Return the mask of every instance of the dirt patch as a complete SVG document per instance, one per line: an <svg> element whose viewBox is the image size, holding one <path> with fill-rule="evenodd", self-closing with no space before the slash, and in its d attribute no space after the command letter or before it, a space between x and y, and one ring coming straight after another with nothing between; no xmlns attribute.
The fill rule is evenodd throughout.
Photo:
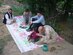
<svg viewBox="0 0 73 55"><path fill-rule="evenodd" d="M12 40L11 35L8 35L0 37L0 55L3 53L3 50L7 43L8 42Z"/></svg>
<svg viewBox="0 0 73 55"><path fill-rule="evenodd" d="M0 29L0 39L9 34L8 30L7 30L6 26L1 26Z"/></svg>
<svg viewBox="0 0 73 55"><path fill-rule="evenodd" d="M0 8L0 13L4 13L7 12L8 9L12 7L8 5L2 5Z"/></svg>
<svg viewBox="0 0 73 55"><path fill-rule="evenodd" d="M11 41L9 42L8 42L3 51L3 55L22 55L14 42L15 41Z"/></svg>
<svg viewBox="0 0 73 55"><path fill-rule="evenodd" d="M11 6L11 5L22 6L24 4L21 4L15 0L4 0L4 4L7 4Z"/></svg>
<svg viewBox="0 0 73 55"><path fill-rule="evenodd" d="M2 21L3 21L2 17L3 19L3 14L0 13L0 39L5 38L3 37L9 34L9 33L6 27L3 23Z"/></svg>
<svg viewBox="0 0 73 55"><path fill-rule="evenodd" d="M55 47L51 47L50 50L50 52L52 52L56 50L56 48Z"/></svg>
<svg viewBox="0 0 73 55"><path fill-rule="evenodd" d="M0 31L0 36L2 36L4 32L1 30Z"/></svg>

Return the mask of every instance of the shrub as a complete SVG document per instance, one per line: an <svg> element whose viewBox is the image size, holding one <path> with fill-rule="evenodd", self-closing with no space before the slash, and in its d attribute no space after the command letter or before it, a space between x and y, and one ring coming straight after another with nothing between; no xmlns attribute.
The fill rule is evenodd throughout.
<svg viewBox="0 0 73 55"><path fill-rule="evenodd" d="M24 11L24 7L23 6L19 7L21 6L17 6L13 5L12 7L14 15L22 15Z"/></svg>

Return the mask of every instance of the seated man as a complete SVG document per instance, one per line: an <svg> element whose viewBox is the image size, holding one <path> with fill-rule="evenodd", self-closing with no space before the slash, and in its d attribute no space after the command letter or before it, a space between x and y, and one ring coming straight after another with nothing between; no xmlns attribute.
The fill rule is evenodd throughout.
<svg viewBox="0 0 73 55"><path fill-rule="evenodd" d="M31 16L32 15L30 10L28 9L26 9L23 14L24 21L26 25L29 24Z"/></svg>
<svg viewBox="0 0 73 55"><path fill-rule="evenodd" d="M25 9L24 13L23 14L23 20L21 24L20 25L21 28L27 28L30 23L30 19L32 15L30 10L29 9Z"/></svg>
<svg viewBox="0 0 73 55"><path fill-rule="evenodd" d="M35 42L37 44L42 44L46 43L47 44L51 43L56 42L57 38L58 40L62 40L63 39L59 37L59 35L55 32L53 28L48 25L44 25L46 26L40 26L38 29L39 34L38 32L36 35L41 37L39 41Z"/></svg>
<svg viewBox="0 0 73 55"><path fill-rule="evenodd" d="M4 15L3 23L6 24L11 24L15 22L15 19L13 19L12 9L10 7L8 10Z"/></svg>
<svg viewBox="0 0 73 55"><path fill-rule="evenodd" d="M29 31L33 30L33 28L37 27L37 30L40 25L45 25L45 23L44 16L43 16L41 11L38 11L36 16L32 17L31 19L30 26L28 30L31 30Z"/></svg>

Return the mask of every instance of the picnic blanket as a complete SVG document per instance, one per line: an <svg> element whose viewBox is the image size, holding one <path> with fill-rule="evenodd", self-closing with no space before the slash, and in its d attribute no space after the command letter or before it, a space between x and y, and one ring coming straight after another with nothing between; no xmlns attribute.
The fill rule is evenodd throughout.
<svg viewBox="0 0 73 55"><path fill-rule="evenodd" d="M33 42L29 42L27 38L28 36L31 32L27 32L26 29L23 29L19 27L22 22L24 21L23 16L15 16L17 17L13 17L16 19L16 23L14 23L10 25L6 25L6 26L10 33L16 44L21 52L21 53L25 52L36 49L36 48L41 47L41 45L37 45L32 43Z"/></svg>

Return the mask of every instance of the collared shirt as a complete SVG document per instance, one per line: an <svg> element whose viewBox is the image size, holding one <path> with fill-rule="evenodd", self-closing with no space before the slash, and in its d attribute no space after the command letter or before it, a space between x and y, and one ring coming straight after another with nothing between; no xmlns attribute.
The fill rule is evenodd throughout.
<svg viewBox="0 0 73 55"><path fill-rule="evenodd" d="M45 25L45 20L43 15L39 16L37 15L31 18L32 21L32 18L36 18L38 20L31 22L34 23L43 23L41 24Z"/></svg>

